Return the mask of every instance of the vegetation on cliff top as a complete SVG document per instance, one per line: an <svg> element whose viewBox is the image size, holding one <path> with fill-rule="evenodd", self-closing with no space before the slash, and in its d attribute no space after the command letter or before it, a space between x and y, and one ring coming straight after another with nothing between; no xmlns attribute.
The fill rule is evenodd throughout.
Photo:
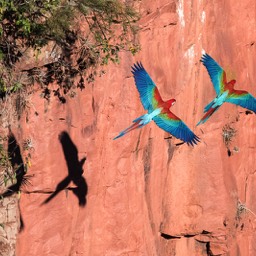
<svg viewBox="0 0 256 256"><path fill-rule="evenodd" d="M10 94L26 89L28 85L40 84L42 89L42 96L49 100L51 95L56 95L63 104L67 95L74 96L75 94L74 88L78 88L83 89L86 82L92 82L96 74L94 67L101 65L107 65L109 61L118 62L120 50L124 50L129 51L134 54L138 51L139 47L135 40L136 30L136 22L138 19L138 15L132 7L118 0L0 0L0 97L3 98ZM29 66L28 69L20 69L20 64L30 52ZM47 52L50 56L46 62L39 61L39 65L32 64ZM57 87L53 89L48 86L57 81Z"/></svg>

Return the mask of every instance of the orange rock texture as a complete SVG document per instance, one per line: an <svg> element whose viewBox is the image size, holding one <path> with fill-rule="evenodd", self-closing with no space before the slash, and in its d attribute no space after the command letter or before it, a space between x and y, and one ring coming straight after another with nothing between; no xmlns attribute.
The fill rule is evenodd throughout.
<svg viewBox="0 0 256 256"><path fill-rule="evenodd" d="M19 233L16 247L16 256L29 255L139 256L236 255L256 255L255 215L256 211L256 118L254 114L245 115L245 109L229 104L224 104L205 124L195 127L203 115L203 107L216 96L206 69L200 61L203 50L210 54L227 72L228 79L235 78L237 82L236 88L246 90L256 96L256 2L252 0L235 1L231 0L209 1L195 0L143 0L134 2L141 15L139 37L141 51L134 57L127 53L122 53L120 65L109 65L106 69L106 74L90 84L73 99L68 99L66 104L62 104L53 99L47 104L37 92L30 100L39 115L34 115L32 110L27 118L23 117L19 127L11 127L18 141L30 138L33 149L29 174L34 175L27 193L21 193L20 208L25 228ZM198 146L175 145L181 141L174 138L165 140L169 135L152 123L117 140L112 140L120 131L129 126L134 119L145 112L140 102L131 72L131 65L140 60L158 87L163 99L175 98L177 102L171 109L202 139Z"/></svg>

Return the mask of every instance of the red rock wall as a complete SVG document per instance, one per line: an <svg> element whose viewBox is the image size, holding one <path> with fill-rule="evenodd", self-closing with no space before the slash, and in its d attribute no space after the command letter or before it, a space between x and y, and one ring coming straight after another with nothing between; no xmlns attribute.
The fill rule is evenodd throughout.
<svg viewBox="0 0 256 256"><path fill-rule="evenodd" d="M33 143L32 164L29 173L35 175L32 181L33 187L29 187L30 194L22 193L20 203L24 229L18 236L16 255L86 255L90 256L137 255L256 255L255 217L250 211L256 212L255 192L256 194L256 149L256 115L245 115L243 108L226 104L203 125L195 126L202 116L204 106L216 96L206 70L199 60L203 49L217 60L227 72L229 78L234 77L237 81L237 86L249 91L256 96L255 84L256 78L256 2L251 0L237 1L228 0L214 1L191 0L169 1L165 0L153 1L144 0L136 2L141 14L139 39L143 50L134 57L124 53L120 65L107 66L107 74L90 84L74 99L70 99L63 105L53 100L47 104L38 94L34 95L32 101L39 115L30 114L27 122L23 121L20 128L11 127L19 141L30 137ZM197 147L175 146L177 139L165 140L168 135L153 123L118 140L111 139L129 125L133 119L144 113L129 67L137 60L142 62L157 85L163 98L176 98L177 102L172 108L173 112L184 120L202 140ZM86 205L79 205L74 182L69 182L68 162L78 163L86 156L83 166L85 183L78 184L86 195ZM230 146L231 154L229 158L222 136L224 124L230 124L237 132ZM51 195L40 192L53 191L62 180L59 189L66 184L70 189L62 190L46 204L41 204ZM59 136L63 131L67 131L65 147L60 142ZM237 211L240 200L249 210ZM69 150L71 160L63 154Z"/></svg>

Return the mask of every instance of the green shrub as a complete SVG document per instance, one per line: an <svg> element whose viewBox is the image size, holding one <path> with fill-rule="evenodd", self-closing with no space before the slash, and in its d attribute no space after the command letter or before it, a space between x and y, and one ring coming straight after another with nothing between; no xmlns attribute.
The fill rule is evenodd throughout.
<svg viewBox="0 0 256 256"><path fill-rule="evenodd" d="M55 60L42 66L21 71L31 78L29 81L40 83L43 89L43 96L49 100L51 94L55 95L63 102L65 102L65 94L73 94L72 89L76 87L83 89L85 81L89 82L94 80L95 72L88 72L89 69L98 65L107 65L109 61L119 63L119 54L121 50L130 51L133 55L139 50L139 46L136 42L135 37L137 31L136 22L139 17L132 7L125 4L120 0L8 0L0 0L0 95L2 98L9 94L14 93L22 86L24 87L28 83L20 82L18 78L20 74L14 74L12 82L6 78L6 73L13 73L15 69L15 65L23 56L27 48L31 48L35 50L35 56L41 53L40 49L45 46L50 42L54 42L61 50L60 56ZM51 91L48 85L56 80L59 86L58 89ZM82 29L81 24L87 25L87 29ZM88 77L84 81L84 75Z"/></svg>

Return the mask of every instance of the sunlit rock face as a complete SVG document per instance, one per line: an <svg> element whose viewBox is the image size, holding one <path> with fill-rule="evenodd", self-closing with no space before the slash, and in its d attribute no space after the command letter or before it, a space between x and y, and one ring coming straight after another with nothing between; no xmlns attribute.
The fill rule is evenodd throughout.
<svg viewBox="0 0 256 256"><path fill-rule="evenodd" d="M245 115L245 109L226 103L204 124L196 127L197 122L202 118L204 106L216 96L206 69L200 62L202 52L207 52L226 70L228 79L237 79L236 88L248 90L256 97L256 44L255 40L256 14L256 2L251 0L237 1L194 1L190 0L168 1L143 0L135 3L141 14L139 38L142 50L134 57L127 53L122 53L120 65L106 66L106 74L90 84L74 98L63 104L53 99L48 103L40 97L40 93L35 93L31 99L33 106L28 116L23 115L20 125L11 128L20 143L29 137L33 143L30 173L33 177L26 193L21 193L20 206L24 227L17 240L16 255L86 255L90 256L137 255L181 256L190 255L256 255L255 232L256 192L256 118L254 114ZM140 130L135 130L114 142L113 138L122 130L129 126L135 118L145 113L140 101L131 73L131 67L135 61L141 61L156 84L164 100L175 98L177 103L171 108L202 140L196 147L184 145L176 146L180 141L174 138L164 139L170 136L152 122ZM231 128L234 132L230 141L227 134Z"/></svg>

